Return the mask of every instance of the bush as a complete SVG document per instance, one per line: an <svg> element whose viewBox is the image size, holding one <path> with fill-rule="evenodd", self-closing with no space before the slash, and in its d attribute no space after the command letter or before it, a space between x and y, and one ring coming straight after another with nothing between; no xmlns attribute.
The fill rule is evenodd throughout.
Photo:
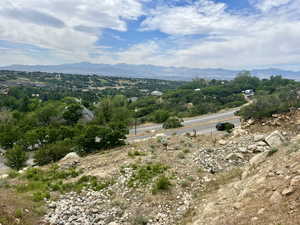
<svg viewBox="0 0 300 225"><path fill-rule="evenodd" d="M52 144L47 145L41 148L35 152L34 157L34 161L39 165L43 165L55 162L61 159L67 154L71 152L72 147L73 147L71 143L64 141L60 142L59 142Z"/></svg>
<svg viewBox="0 0 300 225"><path fill-rule="evenodd" d="M170 114L168 111L164 110L158 110L154 112L152 116L151 120L156 123L162 123L164 122L169 118Z"/></svg>
<svg viewBox="0 0 300 225"><path fill-rule="evenodd" d="M260 96L251 104L242 108L237 114L241 116L244 119L251 119L249 118L260 119L270 117L274 114L288 112L291 108L296 107L296 108L300 106L300 100L295 90L289 91L291 90L283 90L279 92L271 95L266 95Z"/></svg>
<svg viewBox="0 0 300 225"><path fill-rule="evenodd" d="M166 191L170 189L171 185L171 183L169 179L170 178L164 177L166 176L162 176L160 177L159 177L153 186L152 193L155 194L158 192L162 191Z"/></svg>
<svg viewBox="0 0 300 225"><path fill-rule="evenodd" d="M166 129L178 128L184 126L180 123L183 122L182 119L180 119L176 117L170 117L168 120L167 119L163 125L163 128Z"/></svg>
<svg viewBox="0 0 300 225"><path fill-rule="evenodd" d="M15 146L14 148L9 150L5 153L6 165L10 167L11 168L18 170L26 166L26 162L28 159L27 153L19 146Z"/></svg>
<svg viewBox="0 0 300 225"><path fill-rule="evenodd" d="M134 164L130 166L134 171L132 176L128 183L129 187L136 187L141 185L145 185L149 184L152 180L154 178L159 175L164 173L165 169L166 171L168 167L164 165L160 164L155 164L137 165Z"/></svg>

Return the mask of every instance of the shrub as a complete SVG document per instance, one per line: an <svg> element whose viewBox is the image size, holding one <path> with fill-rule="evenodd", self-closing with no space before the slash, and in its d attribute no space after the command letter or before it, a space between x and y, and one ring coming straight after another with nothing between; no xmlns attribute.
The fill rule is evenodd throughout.
<svg viewBox="0 0 300 225"><path fill-rule="evenodd" d="M169 179L170 178L168 178L164 176L160 176L157 180L153 186L152 193L155 194L158 192L162 191L166 191L170 189L171 185L171 183Z"/></svg>
<svg viewBox="0 0 300 225"><path fill-rule="evenodd" d="M267 156L270 157L271 156L279 150L277 148L273 148L269 151L268 152Z"/></svg>
<svg viewBox="0 0 300 225"><path fill-rule="evenodd" d="M73 146L70 142L62 141L63 142L59 142L52 144L47 145L41 148L35 152L34 157L34 161L39 165L43 165L55 162L63 158L66 154L70 153Z"/></svg>
<svg viewBox="0 0 300 225"><path fill-rule="evenodd" d="M152 119L151 120L156 123L162 123L166 121L170 116L169 112L165 110L158 110L154 112L152 116Z"/></svg>
<svg viewBox="0 0 300 225"><path fill-rule="evenodd" d="M152 179L157 176L163 173L168 167L164 165L157 163L158 164L153 164L149 163L151 164L142 165L138 165L134 164L130 166L134 171L132 176L128 183L129 186L131 187L135 187L141 185L145 185L149 184Z"/></svg>
<svg viewBox="0 0 300 225"><path fill-rule="evenodd" d="M133 219L133 225L147 225L148 223L148 218L144 217L146 216L139 215L137 216Z"/></svg>
<svg viewBox="0 0 300 225"><path fill-rule="evenodd" d="M6 165L14 169L16 169L18 170L22 168L26 165L26 162L28 159L27 153L19 146L15 146L14 148L9 150L5 153Z"/></svg>
<svg viewBox="0 0 300 225"><path fill-rule="evenodd" d="M180 123L183 122L182 119L180 119L176 117L170 117L168 120L167 119L163 125L163 128L166 129L178 128L184 126Z"/></svg>

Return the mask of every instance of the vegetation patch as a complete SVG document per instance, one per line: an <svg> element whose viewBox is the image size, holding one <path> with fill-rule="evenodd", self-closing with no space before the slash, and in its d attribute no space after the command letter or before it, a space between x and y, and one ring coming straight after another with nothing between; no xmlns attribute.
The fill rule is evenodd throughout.
<svg viewBox="0 0 300 225"><path fill-rule="evenodd" d="M51 197L51 193L54 192L65 193L73 191L79 192L84 189L91 189L95 191L99 191L113 184L113 180L100 180L93 176L83 176L75 182L69 182L66 180L73 178L79 177L82 172L74 169L62 170L56 166L52 166L49 170L44 170L36 168L32 168L27 170L23 175L20 175L19 183L11 186L19 193L31 193L32 199L34 201L41 201L45 199L49 199Z"/></svg>
<svg viewBox="0 0 300 225"><path fill-rule="evenodd" d="M136 187L150 184L153 180L156 177L163 174L168 168L166 165L163 165L158 163L154 164L150 163L145 165L131 164L130 166L133 170L133 174L132 176L128 182L128 186L131 187Z"/></svg>

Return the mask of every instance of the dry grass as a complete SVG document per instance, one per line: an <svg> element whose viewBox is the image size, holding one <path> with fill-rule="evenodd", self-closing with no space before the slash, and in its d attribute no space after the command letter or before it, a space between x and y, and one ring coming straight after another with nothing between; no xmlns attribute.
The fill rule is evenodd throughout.
<svg viewBox="0 0 300 225"><path fill-rule="evenodd" d="M43 203L39 203L33 202L30 198L30 196L17 194L13 191L5 189L0 189L0 224L5 225L37 225L40 221L46 210L42 204Z"/></svg>

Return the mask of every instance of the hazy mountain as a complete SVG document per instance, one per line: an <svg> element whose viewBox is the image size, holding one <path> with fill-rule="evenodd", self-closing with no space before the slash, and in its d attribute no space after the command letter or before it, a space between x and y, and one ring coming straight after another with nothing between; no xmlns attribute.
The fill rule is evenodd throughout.
<svg viewBox="0 0 300 225"><path fill-rule="evenodd" d="M5 67L0 67L1 70L33 71L54 72L78 74L94 74L112 76L134 77L139 78L152 78L172 80L190 80L197 77L203 78L228 79L234 78L240 71L236 70L216 69L203 69L179 67L168 67L148 65L140 65L118 64L113 65L107 64L93 64L86 62L82 62L80 63L56 65L13 65ZM252 70L251 73L261 78L268 77L272 75L281 75L288 78L300 80L300 72L289 71L271 68L271 69Z"/></svg>

